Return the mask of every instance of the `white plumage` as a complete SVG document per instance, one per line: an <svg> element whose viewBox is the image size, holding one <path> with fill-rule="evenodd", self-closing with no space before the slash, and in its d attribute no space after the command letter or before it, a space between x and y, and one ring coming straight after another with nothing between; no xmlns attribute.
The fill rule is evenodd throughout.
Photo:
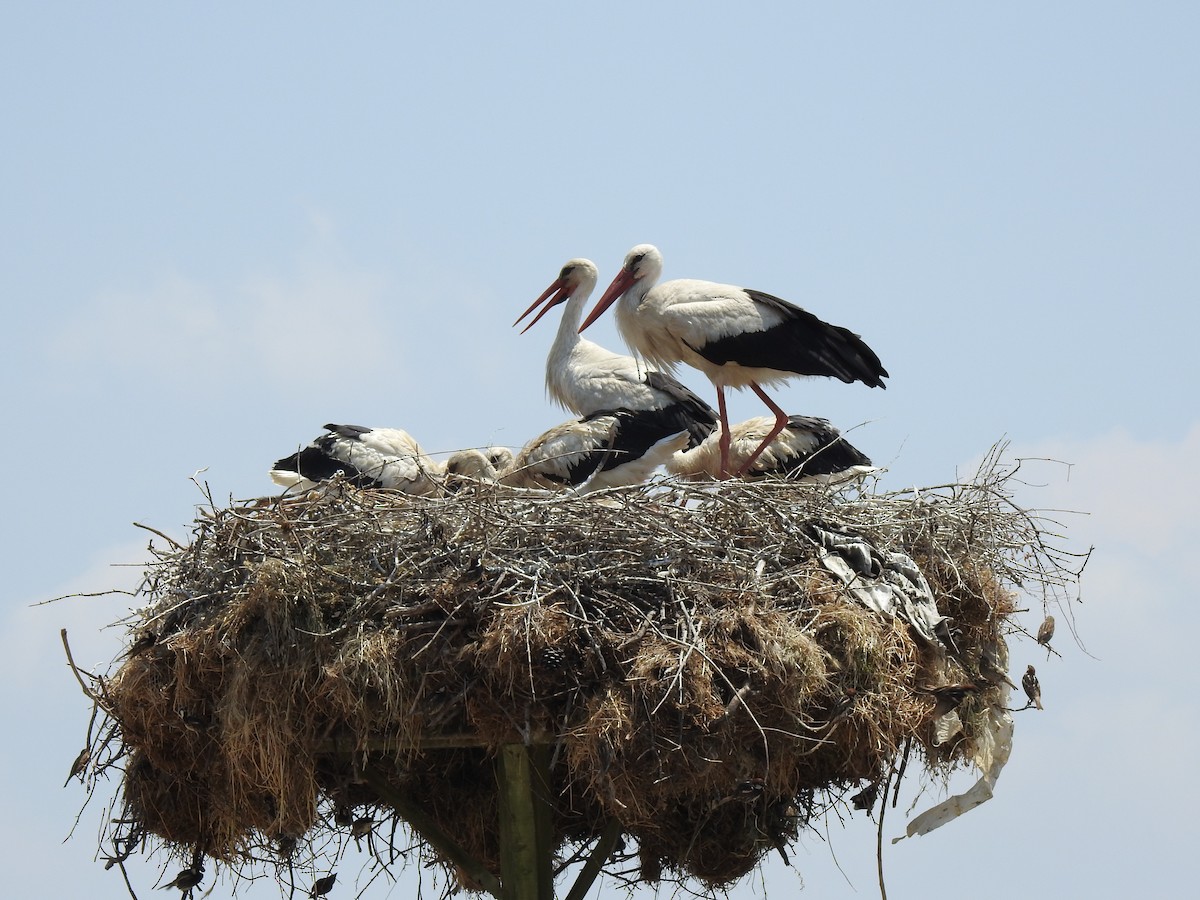
<svg viewBox="0 0 1200 900"><path fill-rule="evenodd" d="M504 447L488 447L482 450L472 449L456 451L447 458L445 465L446 487L452 489L465 480L496 482L502 474L511 470L515 459L512 451Z"/></svg>
<svg viewBox="0 0 1200 900"><path fill-rule="evenodd" d="M727 387L750 387L775 414L775 424L758 448L741 467L745 471L786 425L788 417L761 388L800 375L832 376L847 383L858 381L873 387L884 387L882 379L888 375L874 352L853 331L824 322L805 310L769 294L725 284L692 279L678 279L657 284L663 265L661 253L652 245L642 243L628 252L621 270L582 325L582 332L618 299L617 324L624 339L643 359L672 371L681 361L704 372L717 388L722 437L721 472L730 472L728 446L726 442L729 426L724 393Z"/></svg>
<svg viewBox="0 0 1200 900"><path fill-rule="evenodd" d="M547 358L546 369L546 391L557 404L580 416L621 408L641 412L658 411L664 436L685 428L691 433L690 445L695 446L716 429L717 413L688 388L670 375L656 370L626 355L614 353L579 335L582 311L597 282L598 272L593 261L576 257L564 264L559 276L517 320L515 326L541 306L537 314L521 332L529 331L553 306L565 303L557 334Z"/></svg>
<svg viewBox="0 0 1200 900"><path fill-rule="evenodd" d="M578 493L586 493L603 488L641 483L688 443L688 432L682 431L663 437L653 423L646 422L648 414L625 410L601 412L557 426L530 441L517 455L510 471L501 476L500 481L513 486L553 490L576 489Z"/></svg>
<svg viewBox="0 0 1200 900"><path fill-rule="evenodd" d="M808 482L835 482L863 476L875 470L869 458L847 441L835 427L825 419L790 415L787 425L766 446L744 473L747 478L773 476ZM719 435L713 434L698 447L675 454L666 466L672 474L693 479L721 478ZM760 416L731 426L730 461L732 466L742 467L774 427L774 417Z"/></svg>
<svg viewBox="0 0 1200 900"><path fill-rule="evenodd" d="M432 495L439 490L443 467L429 458L414 439L405 431L392 428L368 428L363 426L328 424L324 426L328 433L317 438L296 453L278 460L269 474L278 485L295 490L308 490L340 471L352 483L360 487L380 487L420 496Z"/></svg>

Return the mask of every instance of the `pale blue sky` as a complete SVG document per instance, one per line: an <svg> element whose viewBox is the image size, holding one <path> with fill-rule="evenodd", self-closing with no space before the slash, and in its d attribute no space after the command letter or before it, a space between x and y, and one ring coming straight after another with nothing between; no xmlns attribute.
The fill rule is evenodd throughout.
<svg viewBox="0 0 1200 900"><path fill-rule="evenodd" d="M602 3L585 12L563 5L104 4L46 2L7 9L0 32L0 292L9 315L0 339L7 412L3 692L5 808L0 834L6 888L16 896L126 896L117 875L91 862L98 806L63 846L82 791L60 786L86 726L86 711L62 663L56 632L68 625L85 664L115 656L120 634L96 629L125 610L119 599L28 608L59 593L129 584L145 538L135 519L182 538L200 496L188 477L201 467L217 498L269 493L268 465L332 421L405 427L430 450L522 441L565 417L544 399L542 365L555 327L548 321L522 336L509 326L573 255L595 259L607 284L629 246L648 240L664 250L666 277L704 277L770 291L863 334L892 373L888 391L806 381L776 392L788 411L830 417L888 472L883 487L946 482L1006 435L1016 454L1062 458L1075 466L1042 465L1023 501L1092 512L1068 520L1073 543L1098 545L1076 616L1093 661L1060 637L1065 659L1047 663L1019 649L1012 664L1039 663L1048 710L1019 716L1014 754L993 801L939 832L888 849L892 896L1123 896L1155 886L1163 896L1188 891L1197 789L1189 774L1200 718L1189 684L1196 597L1189 562L1200 533L1191 513L1200 492L1197 336L1200 230L1200 8L1191 3L811 4ZM844 879L824 842L807 838L797 861L810 897L872 896L874 824L863 819L830 836ZM800 884L795 872L772 865L766 891L784 897ZM621 348L611 316L588 335ZM734 418L760 414L752 395L737 396ZM154 882L153 864L134 865L140 895ZM354 867L345 866L336 896L351 897ZM693 389L712 397L699 373L682 373ZM244 896L275 896L265 883Z"/></svg>

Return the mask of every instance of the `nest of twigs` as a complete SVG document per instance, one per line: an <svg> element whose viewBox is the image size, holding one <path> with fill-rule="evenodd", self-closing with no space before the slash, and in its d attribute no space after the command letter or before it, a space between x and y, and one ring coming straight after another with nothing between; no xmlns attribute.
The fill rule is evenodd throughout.
<svg viewBox="0 0 1200 900"><path fill-rule="evenodd" d="M259 500L202 512L189 546L156 549L127 654L111 674L96 678L94 693L114 728L97 730L89 783L107 769L121 770L123 807L106 836L109 855L122 860L155 835L186 860L208 856L234 868L334 852L354 822L392 814L414 824L422 853L448 864L452 845L494 874L499 868L496 756L506 744L545 746L554 844L562 857L618 825L625 855L638 855L632 880L692 876L705 886L728 885L776 849L783 853L809 820L836 805L865 808L902 763L942 774L970 760L988 712L1005 706L1007 690L981 677L981 653L1006 654L1016 586L1031 579L1043 588L1061 579L1037 519L1012 504L995 461L973 484L884 495L771 482L681 486L670 482L577 498L478 485L441 498L416 498L332 482L305 496ZM921 568L945 623L941 639L929 641L903 620L867 609L820 561L813 523L907 556ZM976 683L955 711L963 727L946 737L932 687Z"/></svg>

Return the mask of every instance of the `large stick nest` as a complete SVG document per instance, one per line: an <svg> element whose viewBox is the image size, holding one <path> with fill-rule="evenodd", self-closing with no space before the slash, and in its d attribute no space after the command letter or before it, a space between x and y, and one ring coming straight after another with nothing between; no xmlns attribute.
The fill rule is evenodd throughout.
<svg viewBox="0 0 1200 900"><path fill-rule="evenodd" d="M105 839L121 860L153 834L188 861L206 854L239 870L259 860L311 859L342 845L350 821L396 811L375 789L382 783L426 816L443 840L420 848L444 863L447 837L493 872L499 868L495 755L504 743L550 743L554 841L564 857L616 820L640 859L634 879L693 876L707 886L726 885L753 868L765 853L785 848L811 818L834 808L864 807L902 762L942 775L971 759L989 714L1005 706L1006 688L990 685L969 693L956 711L963 729L945 740L931 687L978 682L985 650L1005 661L1017 586L1054 591L1067 578L1037 518L1013 505L994 457L973 484L882 495L771 482L681 486L669 482L586 497L530 494L484 484L436 499L360 490L335 481L304 497L261 500L202 511L189 546L155 550L127 656L111 675L97 679L96 695L114 727L100 731L92 755L93 775L113 767L123 771L122 810ZM813 524L910 557L921 568L946 623L945 642L924 640L907 622L866 609L819 560Z"/></svg>

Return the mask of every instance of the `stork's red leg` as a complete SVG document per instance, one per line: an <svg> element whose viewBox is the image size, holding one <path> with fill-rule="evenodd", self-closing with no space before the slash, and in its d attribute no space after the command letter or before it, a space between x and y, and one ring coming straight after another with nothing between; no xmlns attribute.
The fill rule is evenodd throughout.
<svg viewBox="0 0 1200 900"><path fill-rule="evenodd" d="M730 478L730 450L731 438L726 406L724 387L718 385L718 407L721 431L719 438L720 462L720 478L724 480Z"/></svg>
<svg viewBox="0 0 1200 900"><path fill-rule="evenodd" d="M772 401L757 383L751 382L750 387L775 415L776 419L774 427L766 436L756 449L739 468L735 475L742 476L749 471L753 464L763 452L788 424L788 415Z"/></svg>

